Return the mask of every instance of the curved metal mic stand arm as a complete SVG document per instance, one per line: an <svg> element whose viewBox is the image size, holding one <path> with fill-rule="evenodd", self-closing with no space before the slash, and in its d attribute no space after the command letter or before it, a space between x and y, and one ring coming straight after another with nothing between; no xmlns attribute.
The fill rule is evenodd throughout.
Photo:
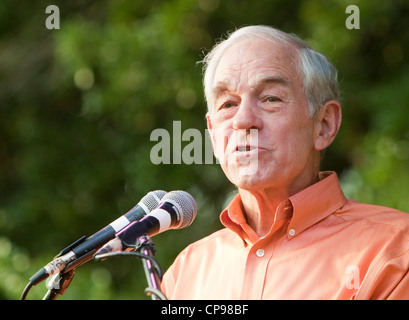
<svg viewBox="0 0 409 320"><path fill-rule="evenodd" d="M164 295L161 293L160 286L162 277L162 273L159 267L159 269L153 264L151 259L147 259L143 258L142 261L146 277L148 283L148 287L144 292L151 295L152 300L163 300ZM156 251L152 241L147 235L145 235L138 238L137 242L137 246L136 250L146 256L153 257Z"/></svg>
<svg viewBox="0 0 409 320"><path fill-rule="evenodd" d="M145 289L145 293L149 296L151 296L152 300L167 300L166 296L162 293L160 289L160 285L163 273L159 264L154 258L155 251L156 251L153 243L149 236L143 235L137 239L135 247L132 251L125 251L117 252L95 255L94 258L95 260L99 261L114 257L134 257L141 258L143 265L146 278L149 286Z"/></svg>

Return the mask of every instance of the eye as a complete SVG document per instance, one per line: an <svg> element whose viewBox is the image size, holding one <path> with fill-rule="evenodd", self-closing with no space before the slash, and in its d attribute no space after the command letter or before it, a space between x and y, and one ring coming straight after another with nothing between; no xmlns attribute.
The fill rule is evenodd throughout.
<svg viewBox="0 0 409 320"><path fill-rule="evenodd" d="M276 102L280 102L282 101L279 97L275 96L268 96L264 98L263 101L264 102L272 103Z"/></svg>
<svg viewBox="0 0 409 320"><path fill-rule="evenodd" d="M235 102L230 101L223 103L219 108L219 110L223 109L227 109L233 107L237 105Z"/></svg>

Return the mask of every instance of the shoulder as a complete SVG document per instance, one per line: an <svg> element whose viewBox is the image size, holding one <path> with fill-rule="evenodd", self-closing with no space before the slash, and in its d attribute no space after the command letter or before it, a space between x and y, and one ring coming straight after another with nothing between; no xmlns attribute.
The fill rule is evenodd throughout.
<svg viewBox="0 0 409 320"><path fill-rule="evenodd" d="M359 203L355 201L349 200L345 206L335 214L342 222L347 224L350 231L348 238L356 257L360 257L361 261L356 264L361 271L361 284L359 290L356 292L355 299L383 299L390 298L407 299L408 295L409 281L407 275L409 268L409 214L389 207Z"/></svg>
<svg viewBox="0 0 409 320"><path fill-rule="evenodd" d="M363 227L362 231L368 229L382 231L396 235L397 234L403 235L409 242L409 214L399 210L384 206L360 203L354 200L348 200L345 206L336 212L336 216L347 222L360 223Z"/></svg>

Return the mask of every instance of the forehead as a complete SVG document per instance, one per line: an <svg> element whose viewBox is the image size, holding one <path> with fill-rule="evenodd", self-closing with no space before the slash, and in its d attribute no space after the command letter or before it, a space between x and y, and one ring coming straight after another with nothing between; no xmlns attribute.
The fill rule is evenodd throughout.
<svg viewBox="0 0 409 320"><path fill-rule="evenodd" d="M277 41L272 41L256 37L251 39L243 39L227 48L223 54L215 71L215 75L213 81L213 90L221 86L232 86L236 87L240 84L242 86L246 84L252 86L265 81L263 80L273 78L286 80L280 83L290 85L299 79L297 64L297 56L294 48Z"/></svg>

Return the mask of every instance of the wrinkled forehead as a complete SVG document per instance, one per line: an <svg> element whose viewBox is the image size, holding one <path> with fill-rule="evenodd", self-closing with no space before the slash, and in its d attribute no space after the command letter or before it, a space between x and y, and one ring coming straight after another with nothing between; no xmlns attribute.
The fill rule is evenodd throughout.
<svg viewBox="0 0 409 320"><path fill-rule="evenodd" d="M286 44L279 42L256 37L249 39L244 39L232 45L226 49L220 59L215 71L212 86L212 91L218 90L220 84L229 85L236 87L240 84L254 85L264 79L272 78L281 79L285 82L290 85L296 84L299 79L298 62L298 56L295 48Z"/></svg>

